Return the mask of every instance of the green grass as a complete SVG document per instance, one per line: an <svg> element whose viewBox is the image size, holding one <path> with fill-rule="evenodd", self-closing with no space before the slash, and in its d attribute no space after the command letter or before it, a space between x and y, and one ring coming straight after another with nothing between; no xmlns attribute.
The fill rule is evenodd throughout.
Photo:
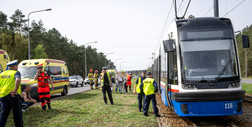
<svg viewBox="0 0 252 127"><path fill-rule="evenodd" d="M30 127L38 126L43 127L51 126L54 127L67 127L72 126L82 127L86 127L109 126L115 127L119 126L140 126L138 127L147 126L158 126L157 120L153 113L152 107L150 104L150 108L149 112L150 116L148 117L143 116L142 112L138 112L137 103L137 96L130 94L121 94L113 93L113 96L115 105L105 105L102 98L102 92L99 90L94 90L90 91L77 94L57 100L52 101L52 110L41 111L40 105L36 105L29 108L29 110L23 113L24 121L24 125ZM8 118L7 127L14 126L13 118L11 113Z"/></svg>
<svg viewBox="0 0 252 127"><path fill-rule="evenodd" d="M252 94L252 84L248 84L244 83L242 85L242 89L246 91L246 93Z"/></svg>

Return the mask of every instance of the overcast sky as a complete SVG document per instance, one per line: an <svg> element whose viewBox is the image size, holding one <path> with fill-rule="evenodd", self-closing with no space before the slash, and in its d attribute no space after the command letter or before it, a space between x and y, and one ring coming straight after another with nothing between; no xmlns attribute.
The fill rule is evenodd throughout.
<svg viewBox="0 0 252 127"><path fill-rule="evenodd" d="M16 9L20 9L26 16L29 12L42 9L52 8L52 11L46 12L35 13L30 16L31 20L42 20L46 29L50 29L54 27L59 30L62 35L74 40L78 45L82 45L88 42L97 41L99 42L95 44L91 46L97 48L99 52L109 53L111 52L115 53L107 57L113 61L116 59L122 58L122 60L117 61L118 69L120 69L119 63L122 63L122 70L139 69L145 69L152 64L151 55L156 49L160 35L169 12L173 0L0 0L0 11L2 11L9 16L13 14ZM252 2L251 0L247 0L238 7L226 15L225 17L231 18L235 30L239 30L252 23L252 19L251 14L252 10L251 6ZM213 9L210 8L213 6L213 0L192 0L191 4L188 10L186 17L191 14L196 17L213 16ZM243 0L219 0L220 15L221 17L231 10ZM182 3L179 11L180 13L184 12L188 0L177 0L178 6ZM174 8L172 8L166 27L168 27L174 17Z"/></svg>

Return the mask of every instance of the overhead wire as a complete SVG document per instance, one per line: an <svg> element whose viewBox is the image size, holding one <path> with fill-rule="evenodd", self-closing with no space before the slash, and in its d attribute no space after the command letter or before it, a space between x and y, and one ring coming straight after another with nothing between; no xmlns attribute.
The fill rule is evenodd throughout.
<svg viewBox="0 0 252 127"><path fill-rule="evenodd" d="M227 12L226 13L223 17L224 17L230 13L238 7L244 2L247 0L244 0L242 1L229 11Z"/></svg>
<svg viewBox="0 0 252 127"><path fill-rule="evenodd" d="M213 4L209 9L204 15L203 17L205 17L213 8Z"/></svg>
<svg viewBox="0 0 252 127"><path fill-rule="evenodd" d="M163 27L160 35L157 43L154 50L156 50L158 46L160 43L160 41L163 35L164 31L166 27L166 25L168 21L171 11L172 7L173 4L171 4L168 14Z"/></svg>

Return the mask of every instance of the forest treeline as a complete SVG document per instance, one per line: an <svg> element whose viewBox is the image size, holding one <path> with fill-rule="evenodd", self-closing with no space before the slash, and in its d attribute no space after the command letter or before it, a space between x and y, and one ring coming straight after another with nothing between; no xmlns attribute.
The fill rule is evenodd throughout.
<svg viewBox="0 0 252 127"><path fill-rule="evenodd" d="M69 39L61 34L56 28L48 29L44 28L42 20L37 22L33 20L30 25L30 33L31 55L31 59L49 58L52 59L64 60L67 64L69 71L71 75L76 74L80 75L84 77L85 71L85 48L87 52L87 66L88 70L92 68L94 70L98 69L100 73L102 68L105 65L105 60L109 67L113 68L114 66L113 62L112 62L106 58L105 54L101 52L97 52L97 49L93 48L90 46L85 47L85 45L78 46L73 40ZM11 60L17 59L20 63L23 60L28 59L28 34L27 19L21 10L17 9L14 14L9 17L0 10L0 49L7 51ZM79 42L83 44L86 42Z"/></svg>
<svg viewBox="0 0 252 127"><path fill-rule="evenodd" d="M248 77L252 77L252 44L251 46L252 40L252 25L251 25L249 26L248 26L241 30L243 32L238 32L240 33L236 35L237 44L239 57L240 64L242 77L245 77L245 49L247 53L247 58L248 62L247 66L248 70L247 73L248 71ZM244 35L248 35L249 37L250 44L250 48L246 48L246 49L242 47L242 40L241 36L242 34Z"/></svg>

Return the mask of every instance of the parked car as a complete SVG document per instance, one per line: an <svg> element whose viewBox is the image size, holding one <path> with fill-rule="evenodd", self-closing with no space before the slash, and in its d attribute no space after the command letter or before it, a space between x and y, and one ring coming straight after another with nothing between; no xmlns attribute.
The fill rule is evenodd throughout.
<svg viewBox="0 0 252 127"><path fill-rule="evenodd" d="M90 81L87 76L84 81L85 86L86 85L90 84Z"/></svg>
<svg viewBox="0 0 252 127"><path fill-rule="evenodd" d="M69 77L70 85L70 86L74 87L72 86L78 87L78 85L84 86L83 85L83 78L79 75L74 75Z"/></svg>

